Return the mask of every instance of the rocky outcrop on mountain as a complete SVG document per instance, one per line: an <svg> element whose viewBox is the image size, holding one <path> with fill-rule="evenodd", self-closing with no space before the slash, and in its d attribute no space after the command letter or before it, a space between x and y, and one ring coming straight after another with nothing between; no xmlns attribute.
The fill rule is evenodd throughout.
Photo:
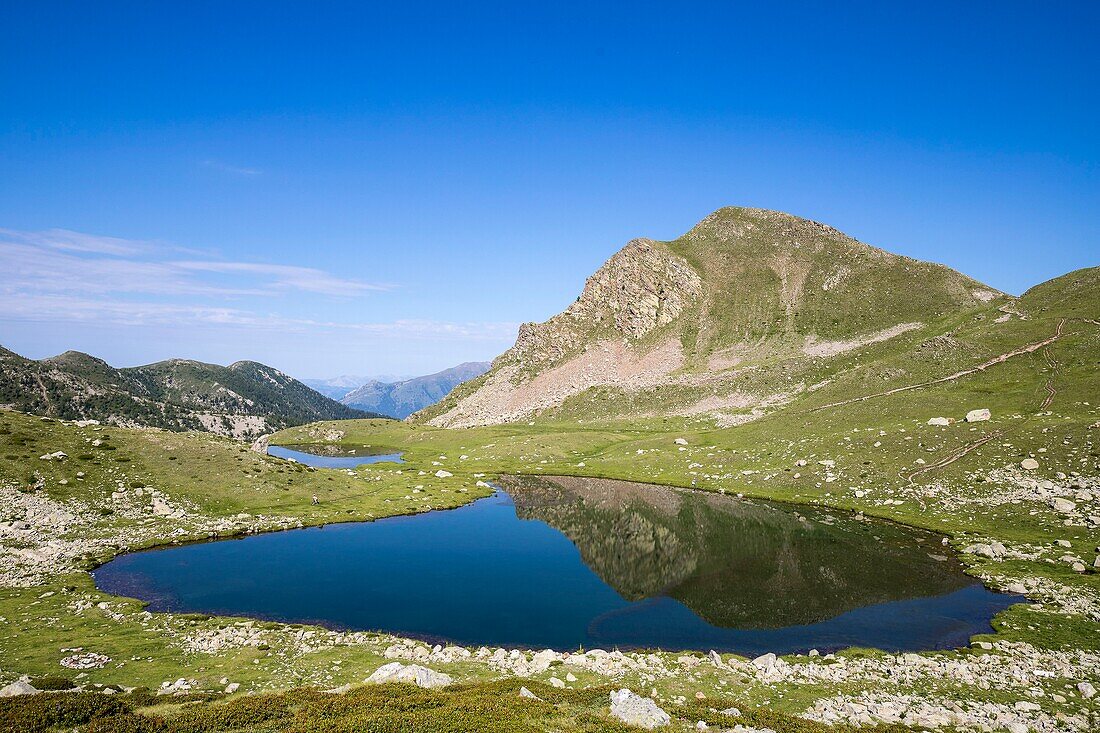
<svg viewBox="0 0 1100 733"><path fill-rule="evenodd" d="M609 259L587 282L577 301L545 323L524 323L514 346L495 360L488 375L460 388L441 403L415 416L437 426L462 427L507 422L572 410L571 416L712 415L733 425L810 387L815 363L877 345L917 337L942 317L1006 300L1002 294L946 267L899 256L857 241L826 225L778 212L730 207L711 214L679 239L667 242L636 238Z"/></svg>
<svg viewBox="0 0 1100 733"><path fill-rule="evenodd" d="M579 298L563 312L543 324L526 323L521 326L516 343L508 356L531 370L554 363L592 339L593 333L611 338L620 337L637 340L674 321L700 298L703 286L700 276L685 260L653 240L637 239L629 243L588 279Z"/></svg>
<svg viewBox="0 0 1100 733"><path fill-rule="evenodd" d="M35 361L0 347L0 405L45 416L76 420L91 419L121 426L148 426L176 430L200 430L247 440L288 427L314 421L374 416L327 398L273 367L250 361L239 361L227 367L190 360L174 359L138 367L117 369L99 359L73 350L52 358Z"/></svg>

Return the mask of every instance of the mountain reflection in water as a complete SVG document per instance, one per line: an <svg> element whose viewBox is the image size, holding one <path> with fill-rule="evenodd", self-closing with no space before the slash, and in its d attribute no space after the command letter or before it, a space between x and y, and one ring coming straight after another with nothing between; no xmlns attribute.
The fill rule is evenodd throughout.
<svg viewBox="0 0 1100 733"><path fill-rule="evenodd" d="M577 547L585 563L624 598L633 601L664 595L677 599L710 624L721 627L774 628L820 622L859 607L904 599L944 595L975 583L941 547L937 537L889 523L864 521L828 511L739 500L722 495L620 481L582 478L505 477L500 483L513 498L519 518L541 520L565 534Z"/></svg>
<svg viewBox="0 0 1100 733"><path fill-rule="evenodd" d="M989 632L991 616L1020 598L993 593L966 575L933 535L878 521L863 521L838 513L664 487L594 479L505 477L497 494L453 510L249 536L241 539L186 545L120 555L93 572L98 588L146 600L150 611L197 612L320 624L336 628L383 631L470 645L537 648L651 648L732 651L747 655L864 646L895 650L920 650L965 645L972 634Z"/></svg>

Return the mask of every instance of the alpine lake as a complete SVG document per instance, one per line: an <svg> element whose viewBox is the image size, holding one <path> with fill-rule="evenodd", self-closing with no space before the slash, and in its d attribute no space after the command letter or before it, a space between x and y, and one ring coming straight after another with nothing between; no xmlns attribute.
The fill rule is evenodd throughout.
<svg viewBox="0 0 1100 733"><path fill-rule="evenodd" d="M965 646L972 635L991 631L990 618L1022 597L992 592L966 574L939 536L894 524L823 509L738 498L722 494L603 479L505 476L496 481L497 494L451 510L155 549L119 556L92 573L101 590L147 601L149 610L241 616L354 630L372 630L461 645L566 650L601 648L723 651L748 655L836 650L854 646L913 651ZM400 461L400 455L336 448L271 447L270 454L324 468L348 468L370 462Z"/></svg>

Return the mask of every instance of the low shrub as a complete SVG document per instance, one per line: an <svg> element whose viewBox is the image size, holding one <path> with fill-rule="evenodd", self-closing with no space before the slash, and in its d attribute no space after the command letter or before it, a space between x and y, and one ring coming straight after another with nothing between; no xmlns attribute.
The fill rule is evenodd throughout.
<svg viewBox="0 0 1100 733"><path fill-rule="evenodd" d="M48 676L34 677L30 679L30 684L35 688L42 691L52 691L69 690L75 688L76 684L72 679L58 675L46 675Z"/></svg>
<svg viewBox="0 0 1100 733"><path fill-rule="evenodd" d="M114 696L88 692L75 693L59 692L44 692L36 695L0 699L0 730L24 733L39 733L57 727L69 727L86 724L95 719L117 716L130 710L123 696Z"/></svg>

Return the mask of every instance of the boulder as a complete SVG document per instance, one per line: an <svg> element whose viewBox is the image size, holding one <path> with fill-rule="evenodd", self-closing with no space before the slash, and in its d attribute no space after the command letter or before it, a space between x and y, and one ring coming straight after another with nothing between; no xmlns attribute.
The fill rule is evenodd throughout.
<svg viewBox="0 0 1100 733"><path fill-rule="evenodd" d="M675 444L680 445L688 445L688 441L686 439L682 438L676 438L674 441Z"/></svg>
<svg viewBox="0 0 1100 733"><path fill-rule="evenodd" d="M519 696L525 698L537 700L542 700L527 688L522 685L519 691Z"/></svg>
<svg viewBox="0 0 1100 733"><path fill-rule="evenodd" d="M1039 468L1039 462L1032 458L1026 458L1020 462L1020 467L1026 470L1035 470Z"/></svg>
<svg viewBox="0 0 1100 733"><path fill-rule="evenodd" d="M952 422L949 418L943 417L933 417L928 420L927 424L931 426L949 426Z"/></svg>
<svg viewBox="0 0 1100 733"><path fill-rule="evenodd" d="M1079 693L1086 699L1090 699L1096 695L1096 689L1090 682L1079 682L1076 687Z"/></svg>
<svg viewBox="0 0 1100 733"><path fill-rule="evenodd" d="M652 729L668 725L671 721L670 715L656 704L653 699L640 696L625 688L610 693L610 712L611 716L627 724L647 729Z"/></svg>
<svg viewBox="0 0 1100 733"><path fill-rule="evenodd" d="M1055 497L1051 502L1051 506L1057 511L1063 513L1069 513L1074 511L1077 505L1072 501L1059 497Z"/></svg>
<svg viewBox="0 0 1100 733"><path fill-rule="evenodd" d="M775 666L777 659L776 655L773 653L767 653L752 660L752 665L763 670L770 670Z"/></svg>
<svg viewBox="0 0 1100 733"><path fill-rule="evenodd" d="M963 553L969 554L973 554L990 558L995 558L1003 556L1006 551L1004 545L998 542L991 543L993 544L979 543L973 544L968 546L963 549Z"/></svg>
<svg viewBox="0 0 1100 733"><path fill-rule="evenodd" d="M19 680L0 689L0 698L21 696L24 695L32 695L41 692L30 684L30 683L24 680Z"/></svg>
<svg viewBox="0 0 1100 733"><path fill-rule="evenodd" d="M452 473L442 469L436 471L434 475L439 478L446 478L454 476Z"/></svg>
<svg viewBox="0 0 1100 733"><path fill-rule="evenodd" d="M429 689L448 686L453 682L453 678L447 674L441 673L419 665L404 665L399 662L392 662L382 666L366 679L366 682L374 684L379 683L400 682L411 683L423 688Z"/></svg>
<svg viewBox="0 0 1100 733"><path fill-rule="evenodd" d="M965 416L965 420L967 423L971 423L983 421L987 421L991 419L991 413L989 409L984 408L969 411Z"/></svg>

